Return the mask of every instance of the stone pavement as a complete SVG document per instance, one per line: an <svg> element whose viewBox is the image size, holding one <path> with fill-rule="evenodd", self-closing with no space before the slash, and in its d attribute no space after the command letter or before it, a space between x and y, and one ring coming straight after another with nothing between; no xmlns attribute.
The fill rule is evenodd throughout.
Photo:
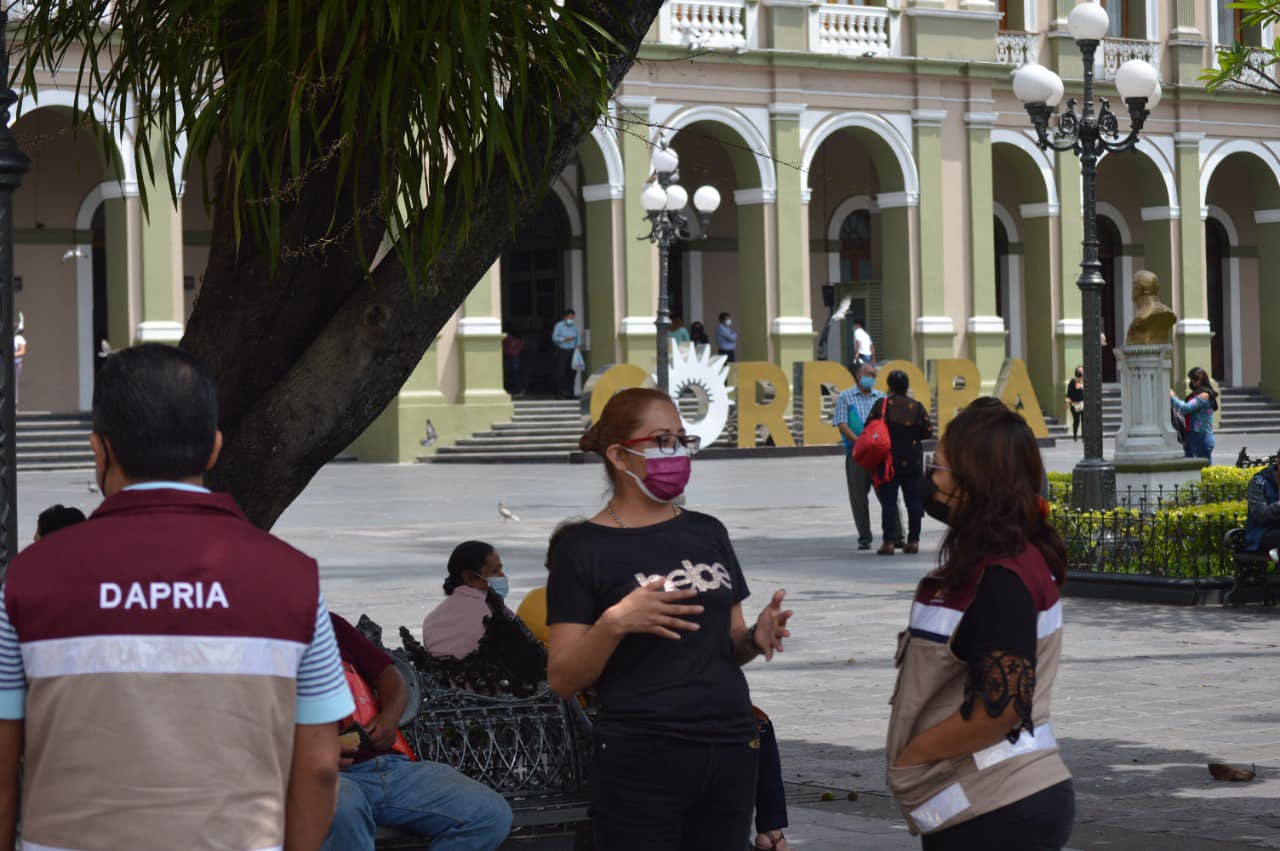
<svg viewBox="0 0 1280 851"><path fill-rule="evenodd" d="M1079 814L1072 847L1080 849L1203 849L1280 848L1280 687L1277 676L1280 612L1266 609L1182 608L1068 598L1063 663L1054 699L1054 727L1075 777ZM780 737L791 808L790 838L796 849L915 849L885 791L882 747L892 683L894 639L905 622L912 587L931 565L942 528L926 518L922 555L886 557L857 551L838 457L798 459L753 459L696 463L688 504L721 517L730 530L754 593L746 606L750 618L775 587L785 587L797 613L789 649L771 664L753 663L748 670L754 701L773 716ZM417 633L423 616L440 598L445 561L453 545L469 537L487 539L500 548L511 580L513 602L544 581L543 556L547 534L560 518L597 511L605 485L595 465L445 466L332 465L324 469L274 531L318 558L331 608L354 619L365 611L388 628L405 624ZM92 510L99 498L88 493L83 473L21 473L19 477L21 535L29 539L37 510L58 501ZM1209 778L1206 762L1256 763L1260 779L1250 784L1223 784ZM1045 453L1051 469L1068 470L1080 452L1069 442ZM1240 438L1219 443L1219 462L1233 462ZM499 498L522 518L504 524L496 511Z"/></svg>

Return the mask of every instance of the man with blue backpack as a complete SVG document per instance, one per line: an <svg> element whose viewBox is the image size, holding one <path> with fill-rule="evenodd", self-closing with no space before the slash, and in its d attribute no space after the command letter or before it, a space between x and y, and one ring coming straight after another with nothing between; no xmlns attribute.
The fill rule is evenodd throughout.
<svg viewBox="0 0 1280 851"><path fill-rule="evenodd" d="M844 459L849 499L858 535L858 550L869 550L873 539L869 515L869 502L868 497L872 484L872 474L853 460L852 449L876 401L883 398L885 394L875 388L877 369L873 363L863 362L857 368L854 386L839 394L835 403L832 421L839 431L844 445ZM899 521L897 527L900 531L903 527Z"/></svg>

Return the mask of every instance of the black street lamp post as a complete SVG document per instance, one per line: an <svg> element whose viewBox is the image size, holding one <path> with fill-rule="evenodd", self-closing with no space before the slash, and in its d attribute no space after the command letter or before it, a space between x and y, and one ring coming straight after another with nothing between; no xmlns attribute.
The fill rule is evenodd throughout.
<svg viewBox="0 0 1280 851"><path fill-rule="evenodd" d="M21 184L30 162L20 149L14 135L9 127L10 111L17 100L17 94L10 88L7 35L8 13L0 11L0 338L0 466L0 543L0 577L2 577L18 548L16 478L16 395L14 341L13 242L13 193Z"/></svg>
<svg viewBox="0 0 1280 851"><path fill-rule="evenodd" d="M1080 115L1076 115L1076 98L1068 99L1066 111L1057 114L1056 105L1063 94L1063 82L1051 71L1038 65L1024 65L1014 77L1015 93L1024 101L1036 131L1040 148L1073 153L1080 157L1082 175L1083 255L1078 286L1082 294L1084 391L1084 455L1073 471L1071 504L1078 509L1106 510L1115 506L1115 468L1103 455L1102 416L1102 308L1105 285L1099 255L1096 202L1096 167L1101 154L1133 149L1150 111L1158 102L1160 91L1157 71L1142 59L1125 62L1117 72L1116 85L1128 108L1131 130L1121 139L1118 119L1106 98L1100 98L1100 108L1095 116L1093 71L1096 52L1110 24L1105 10L1095 2L1078 3L1069 17L1069 26L1083 57L1083 92Z"/></svg>
<svg viewBox="0 0 1280 851"><path fill-rule="evenodd" d="M689 222L684 212L689 200L687 191L678 183L678 155L660 139L652 154L653 176L640 198L652 231L641 238L656 243L659 248L659 292L655 325L657 333L656 352L656 370L659 388L669 392L670 327L671 323L668 263L670 248L679 241L693 240L688 228ZM720 194L713 186L702 186L694 194L693 203L701 225L701 238L706 239L711 216L719 206Z"/></svg>

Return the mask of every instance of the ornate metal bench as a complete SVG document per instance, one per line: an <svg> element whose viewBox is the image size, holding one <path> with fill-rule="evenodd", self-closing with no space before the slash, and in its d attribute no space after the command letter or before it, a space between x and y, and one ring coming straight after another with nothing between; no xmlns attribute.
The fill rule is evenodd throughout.
<svg viewBox="0 0 1280 851"><path fill-rule="evenodd" d="M1234 578L1234 585L1224 596L1222 605L1235 606L1255 600L1271 605L1280 602L1280 574L1266 553L1246 550L1245 529L1241 526L1230 530L1225 536L1224 543L1228 551L1232 553Z"/></svg>
<svg viewBox="0 0 1280 851"><path fill-rule="evenodd" d="M557 697L544 682L532 683L515 675L496 659L491 647L485 647L463 660L431 658L405 628L400 628L404 647L387 650L410 685L412 711L407 710L400 729L420 759L443 763L501 793L512 807L514 818L512 838L572 833L576 850L588 848L587 786L590 763L590 720L578 703ZM427 841L402 830L380 828L377 834L378 849L426 849ZM381 628L364 616L357 627L381 647Z"/></svg>

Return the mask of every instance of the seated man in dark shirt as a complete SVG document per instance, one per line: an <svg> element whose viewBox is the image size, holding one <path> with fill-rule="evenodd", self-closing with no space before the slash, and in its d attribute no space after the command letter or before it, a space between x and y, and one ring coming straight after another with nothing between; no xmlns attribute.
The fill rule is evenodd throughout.
<svg viewBox="0 0 1280 851"><path fill-rule="evenodd" d="M413 761L392 749L397 743L397 724L406 707L409 690L388 655L337 614L331 614L335 637L343 661L373 689L380 705L377 715L364 726L374 749L342 753L338 807L323 849L330 851L374 851L374 833L377 825L398 826L430 837L432 851L493 851L508 837L513 813L502 796L444 764Z"/></svg>
<svg viewBox="0 0 1280 851"><path fill-rule="evenodd" d="M1280 453L1277 453L1274 463L1260 471L1252 478L1247 489L1247 515L1246 538L1248 549L1254 552L1268 552L1280 546Z"/></svg>

